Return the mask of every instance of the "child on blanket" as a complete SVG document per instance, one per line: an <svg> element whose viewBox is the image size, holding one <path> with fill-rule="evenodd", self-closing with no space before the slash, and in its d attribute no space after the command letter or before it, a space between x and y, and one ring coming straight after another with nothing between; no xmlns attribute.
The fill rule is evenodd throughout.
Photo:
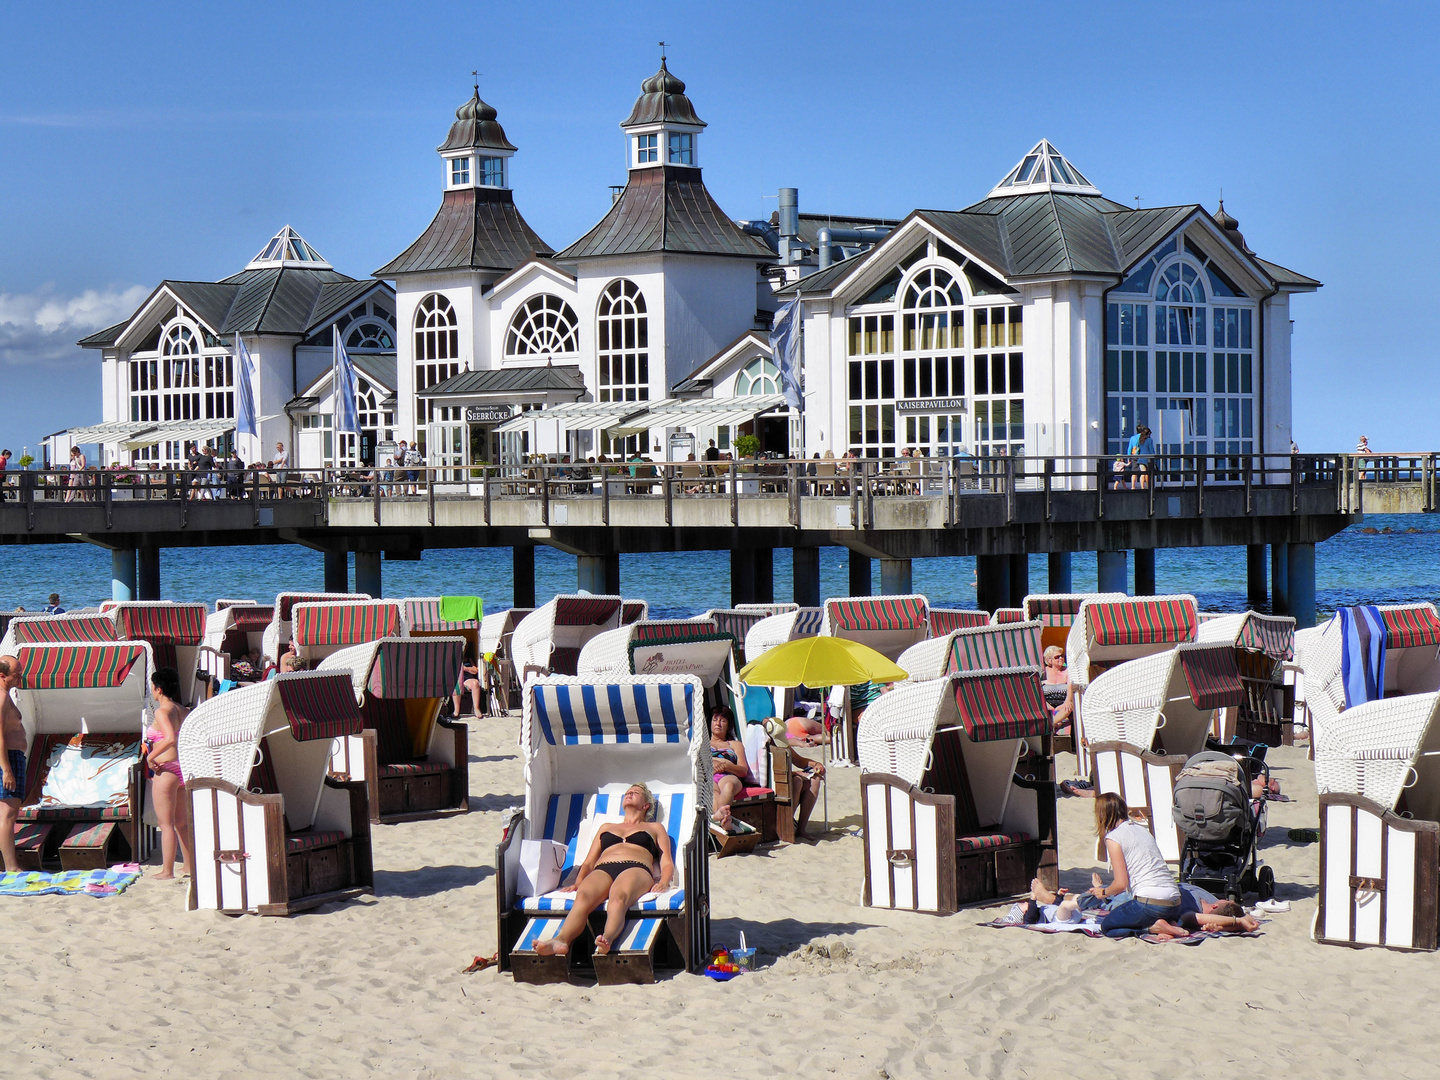
<svg viewBox="0 0 1440 1080"><path fill-rule="evenodd" d="M1153 923L1148 932L1169 937L1186 937L1191 932L1206 931L1241 933L1257 930L1260 922L1246 913L1243 906L1237 902L1219 899L1207 891L1188 884L1180 884L1181 902L1178 926L1162 919ZM1086 911L1094 918L1106 913L1092 893L1088 892L1076 896L1064 890L1047 890L1037 877L1031 885L1031 907L1026 913L1025 922L1075 923L1083 921ZM1091 878L1095 888L1101 888L1101 878L1095 873Z"/></svg>

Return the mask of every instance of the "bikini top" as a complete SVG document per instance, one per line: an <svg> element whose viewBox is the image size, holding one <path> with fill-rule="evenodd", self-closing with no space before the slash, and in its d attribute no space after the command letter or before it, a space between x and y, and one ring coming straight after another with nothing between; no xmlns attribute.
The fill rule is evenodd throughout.
<svg viewBox="0 0 1440 1080"><path fill-rule="evenodd" d="M661 854L657 841L648 831L640 830L625 836L612 832L605 832L600 834L600 845L601 853L618 844L630 844L647 849L655 859L659 859Z"/></svg>

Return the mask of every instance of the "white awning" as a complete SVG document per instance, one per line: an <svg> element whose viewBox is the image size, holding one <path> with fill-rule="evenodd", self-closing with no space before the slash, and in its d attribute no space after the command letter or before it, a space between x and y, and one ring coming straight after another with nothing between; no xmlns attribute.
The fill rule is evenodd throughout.
<svg viewBox="0 0 1440 1080"><path fill-rule="evenodd" d="M114 421L56 433L56 436L64 436L73 444L105 443L125 440L136 436L155 427L155 422Z"/></svg>
<svg viewBox="0 0 1440 1080"><path fill-rule="evenodd" d="M532 423L545 421L559 422L563 430L610 430L631 416L645 411L649 405L643 402L571 402L544 409L524 412L496 426L492 431L502 433L526 430Z"/></svg>
<svg viewBox="0 0 1440 1080"><path fill-rule="evenodd" d="M232 419L176 421L150 425L146 430L120 440L122 449L133 450L151 446L161 442L172 441L185 442L189 441L204 442L216 439L235 428L236 422Z"/></svg>
<svg viewBox="0 0 1440 1080"><path fill-rule="evenodd" d="M785 405L784 395L772 394L709 399L671 399L657 403L644 413L630 418L622 426L612 429L614 434L621 435L657 428L723 427L747 423L759 415Z"/></svg>

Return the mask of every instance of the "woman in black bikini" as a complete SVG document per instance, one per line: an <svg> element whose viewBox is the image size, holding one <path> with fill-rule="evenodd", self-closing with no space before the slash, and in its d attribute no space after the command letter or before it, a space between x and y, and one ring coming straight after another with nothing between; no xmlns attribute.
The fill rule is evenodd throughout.
<svg viewBox="0 0 1440 1080"><path fill-rule="evenodd" d="M544 955L564 955L586 926L589 915L608 899L604 932L595 938L595 954L606 955L623 929L629 909L639 897L650 891L661 892L669 888L675 872L668 832L661 824L652 820L655 799L645 784L636 782L622 795L623 822L603 824L597 831L588 853L571 884L563 890L576 892L575 901L557 936L536 946L536 951Z"/></svg>

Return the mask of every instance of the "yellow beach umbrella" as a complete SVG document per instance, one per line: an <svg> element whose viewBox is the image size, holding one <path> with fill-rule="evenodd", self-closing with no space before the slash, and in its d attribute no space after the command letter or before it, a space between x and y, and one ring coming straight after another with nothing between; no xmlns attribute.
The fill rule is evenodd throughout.
<svg viewBox="0 0 1440 1080"><path fill-rule="evenodd" d="M806 686L815 688L841 685L851 686L867 682L887 683L905 680L909 675L882 654L861 643L837 637L823 635L789 641L770 650L738 672L740 680L748 685L782 687Z"/></svg>

